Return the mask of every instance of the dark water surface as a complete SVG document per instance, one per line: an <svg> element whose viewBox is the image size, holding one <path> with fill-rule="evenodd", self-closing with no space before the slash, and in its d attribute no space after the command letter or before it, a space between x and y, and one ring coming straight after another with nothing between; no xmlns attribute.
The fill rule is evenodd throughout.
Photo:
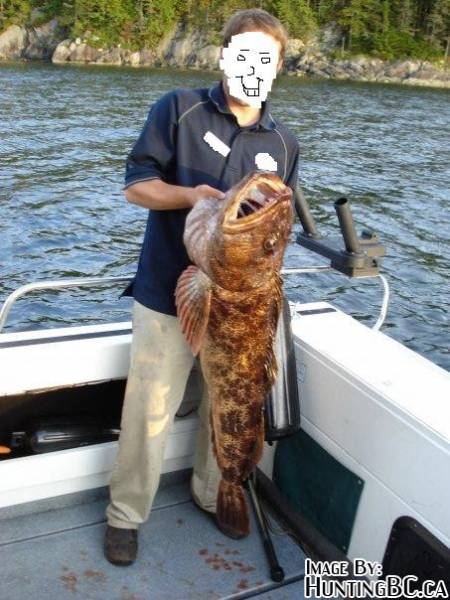
<svg viewBox="0 0 450 600"><path fill-rule="evenodd" d="M146 210L127 204L121 193L125 158L143 123L151 103L173 87L196 87L210 85L218 75L202 73L119 68L53 66L47 64L5 65L0 68L0 302L19 285L45 279L134 274L144 230ZM301 144L300 180L322 233L331 235L338 231L332 202L343 194L351 200L357 227L368 226L379 232L388 249L383 269L391 285L391 305L382 331L447 369L450 365L448 328L450 220L449 215L450 122L449 93L438 90L358 83L301 80L281 77L272 95L272 111L294 130ZM97 288L90 290L51 291L19 300L11 314L5 331L21 330L129 319L130 299L118 299L121 288ZM376 320L383 293L379 279L352 280L336 273L290 277L285 283L289 298L304 301L327 300L370 325ZM289 266L323 265L325 261L292 244L285 263Z"/></svg>

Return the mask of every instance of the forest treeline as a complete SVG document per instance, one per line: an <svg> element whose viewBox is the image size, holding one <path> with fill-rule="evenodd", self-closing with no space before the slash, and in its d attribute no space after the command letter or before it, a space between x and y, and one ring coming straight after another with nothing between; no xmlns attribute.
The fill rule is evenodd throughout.
<svg viewBox="0 0 450 600"><path fill-rule="evenodd" d="M220 31L224 22L237 9L257 6L273 13L285 24L291 36L305 40L320 27L332 22L336 23L342 33L336 52L340 55L363 53L387 59L409 57L413 58L436 59L442 58L449 50L450 20L450 0L273 0L254 2L231 0L0 0L0 31L12 23L20 25L42 23L56 17L72 37L87 36L93 45L103 46L120 44L131 49L155 47L162 37L167 32L178 22L184 23L187 27L202 31L212 43L220 43Z"/></svg>

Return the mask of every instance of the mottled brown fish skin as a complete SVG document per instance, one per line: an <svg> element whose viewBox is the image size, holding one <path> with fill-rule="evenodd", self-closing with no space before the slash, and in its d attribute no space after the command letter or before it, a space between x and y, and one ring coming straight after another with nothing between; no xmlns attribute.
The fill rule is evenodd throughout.
<svg viewBox="0 0 450 600"><path fill-rule="evenodd" d="M242 485L261 458L264 440L264 402L273 384L276 368L273 346L277 323L282 303L282 282L279 274L292 223L291 191L273 174L253 173L229 192L223 204L215 200L202 201L204 206L196 206L188 217L184 240L191 258L209 279L208 313L200 348L200 359L211 402L211 421L213 449L222 474L217 501L217 517L223 529L238 538L249 534L249 517ZM237 221L228 217L235 212L236 198L251 186L257 186L269 194L275 194L279 200L269 209ZM177 293L177 305L183 310L182 300L187 294L182 275Z"/></svg>
<svg viewBox="0 0 450 600"><path fill-rule="evenodd" d="M219 521L240 536L248 535L249 522L243 494L242 485L261 458L264 438L264 420L263 413L264 401L272 385L272 341L278 315L278 301L274 303L274 296L278 294L279 284L275 281L242 301L232 303L223 298L218 290L213 293L208 331L200 356L203 374L207 383L211 401L211 422L213 434L213 446L222 477L217 513ZM236 503L241 507L237 510Z"/></svg>

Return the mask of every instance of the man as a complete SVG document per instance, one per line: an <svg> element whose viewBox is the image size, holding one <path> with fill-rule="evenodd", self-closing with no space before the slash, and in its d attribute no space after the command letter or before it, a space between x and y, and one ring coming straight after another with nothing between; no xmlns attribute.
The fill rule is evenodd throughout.
<svg viewBox="0 0 450 600"><path fill-rule="evenodd" d="M174 301L174 292L179 275L190 263L182 239L186 215L198 200L206 196L221 199L227 190L249 172L258 168L276 171L286 184L296 189L298 162L298 144L294 135L271 116L265 99L282 64L287 39L285 31L277 19L259 8L235 12L225 27L220 65L224 73L222 81L209 88L191 90L178 89L166 94L152 107L146 123L127 160L125 194L128 201L150 209L147 226L136 276L125 294L133 294L133 336L130 367L122 416L119 450L110 485L111 501L106 512L108 523L105 536L105 555L112 564L129 565L136 559L138 528L148 517L159 482L165 444L170 427L181 402L194 358L180 329ZM194 502L204 510L214 514L220 473L211 450L208 397L205 389L199 409L199 427L191 489Z"/></svg>

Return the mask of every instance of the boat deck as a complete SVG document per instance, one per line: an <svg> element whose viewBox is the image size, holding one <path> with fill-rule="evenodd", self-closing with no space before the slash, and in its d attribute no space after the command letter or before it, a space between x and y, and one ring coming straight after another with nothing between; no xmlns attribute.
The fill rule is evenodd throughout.
<svg viewBox="0 0 450 600"><path fill-rule="evenodd" d="M115 567L104 558L102 549L107 497L106 489L54 499L0 510L0 567L1 597L10 600L54 600L79 599L86 600L200 600L255 598L259 600L303 599L304 553L288 535L274 535L273 539L280 563L286 572L285 581L280 585L271 581L256 523L252 522L252 534L244 540L234 541L220 533L209 516L198 509L190 499L188 473L166 478L157 495L150 518L140 529L138 560L130 567Z"/></svg>

